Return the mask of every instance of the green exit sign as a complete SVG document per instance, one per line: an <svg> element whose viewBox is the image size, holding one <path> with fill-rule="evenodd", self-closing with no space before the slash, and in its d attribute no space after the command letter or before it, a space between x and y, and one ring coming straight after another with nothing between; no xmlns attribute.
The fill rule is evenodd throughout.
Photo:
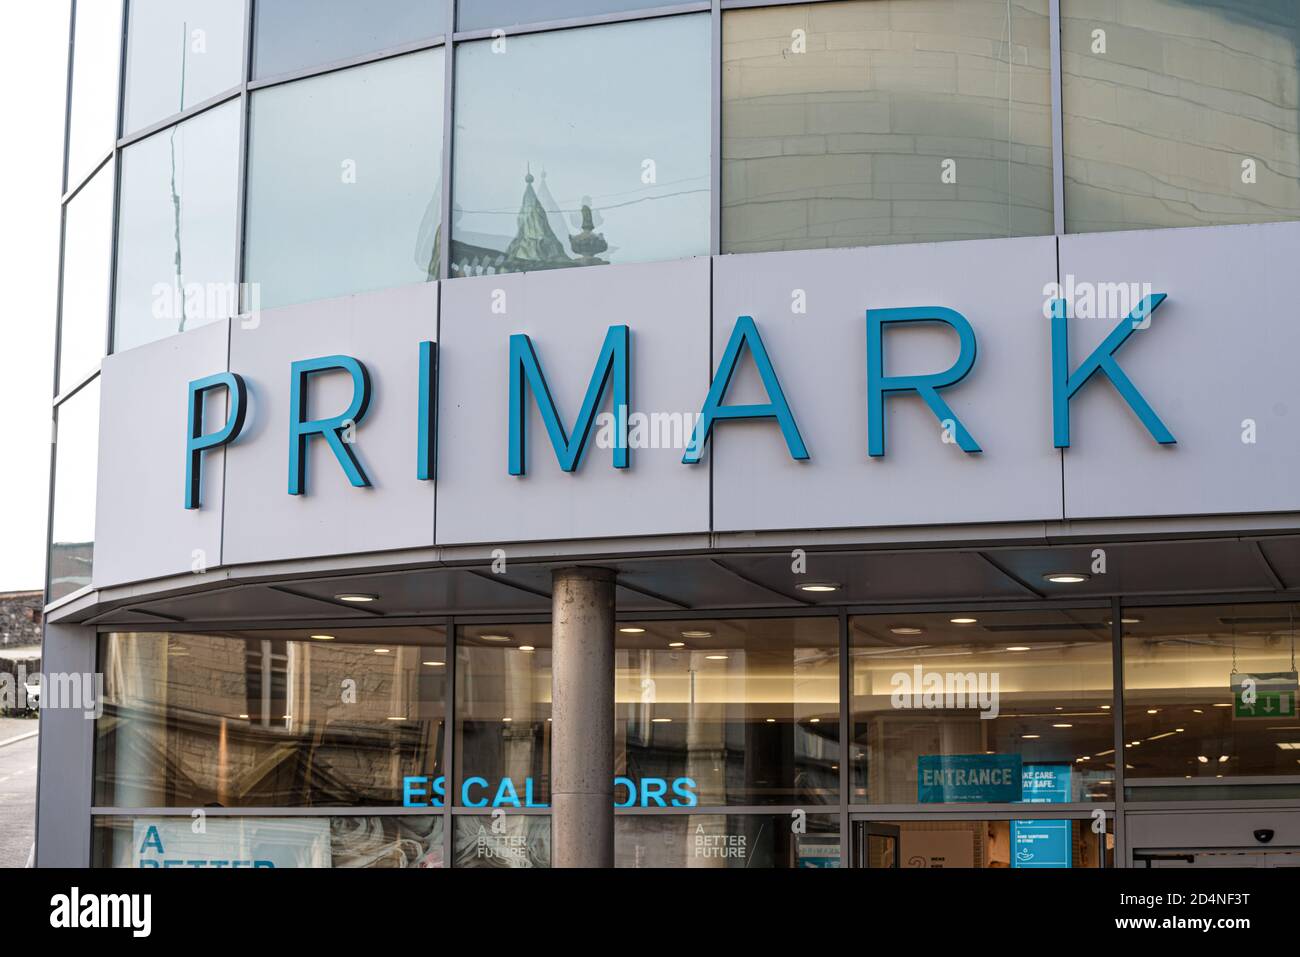
<svg viewBox="0 0 1300 957"><path fill-rule="evenodd" d="M1254 675L1238 674L1232 676L1233 714L1235 719L1263 719L1296 718L1297 672L1280 673L1263 673Z"/></svg>

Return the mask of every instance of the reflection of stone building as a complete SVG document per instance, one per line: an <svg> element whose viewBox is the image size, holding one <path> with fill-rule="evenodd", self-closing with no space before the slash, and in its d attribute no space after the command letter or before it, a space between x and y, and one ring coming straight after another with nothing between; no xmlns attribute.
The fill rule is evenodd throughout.
<svg viewBox="0 0 1300 957"><path fill-rule="evenodd" d="M459 241L453 235L450 273L452 277L484 275L565 268L573 266L607 264L606 260L597 258L609 248L603 235L596 232L591 205L583 204L580 232L569 236L569 244L576 258L569 256L555 230L564 223L556 210L548 210L534 186L535 178L529 171L525 177L525 187L520 209L517 215L516 233L504 250ZM545 190L544 174L540 189Z"/></svg>
<svg viewBox="0 0 1300 957"><path fill-rule="evenodd" d="M0 593L0 646L27 646L41 644L42 595L40 591L15 592Z"/></svg>

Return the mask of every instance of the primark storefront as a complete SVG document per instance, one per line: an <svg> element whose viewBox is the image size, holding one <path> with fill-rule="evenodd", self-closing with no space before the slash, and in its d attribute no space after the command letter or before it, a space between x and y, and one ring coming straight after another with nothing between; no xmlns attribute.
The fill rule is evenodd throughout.
<svg viewBox="0 0 1300 957"><path fill-rule="evenodd" d="M1300 10L1292 0L827 0L819 2L616 0L78 0L72 17L45 669L82 700L47 689L41 736L37 863L105 867L1123 867L1300 863L1300 756L1295 621L1300 604L1300 325L1292 283L1300 247Z"/></svg>

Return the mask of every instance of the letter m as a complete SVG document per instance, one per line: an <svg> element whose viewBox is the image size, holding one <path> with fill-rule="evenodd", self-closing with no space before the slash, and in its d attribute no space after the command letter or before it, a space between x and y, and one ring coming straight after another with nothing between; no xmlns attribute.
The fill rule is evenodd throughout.
<svg viewBox="0 0 1300 957"><path fill-rule="evenodd" d="M571 435L565 430L531 340L525 333L510 336L509 435L509 474L519 476L526 472L527 392L532 391L562 471L574 472L581 463L607 382L611 385L615 430L612 465L616 468L628 468L629 462L627 410L630 392L630 329L623 324L609 327Z"/></svg>

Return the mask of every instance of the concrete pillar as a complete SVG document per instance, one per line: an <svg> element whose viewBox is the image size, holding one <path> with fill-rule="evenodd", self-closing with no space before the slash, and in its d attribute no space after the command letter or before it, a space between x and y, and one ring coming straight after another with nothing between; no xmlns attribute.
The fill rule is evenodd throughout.
<svg viewBox="0 0 1300 957"><path fill-rule="evenodd" d="M585 567L559 568L553 572L552 660L552 866L557 867L612 867L614 863L614 815L613 810L615 573L608 569Z"/></svg>

